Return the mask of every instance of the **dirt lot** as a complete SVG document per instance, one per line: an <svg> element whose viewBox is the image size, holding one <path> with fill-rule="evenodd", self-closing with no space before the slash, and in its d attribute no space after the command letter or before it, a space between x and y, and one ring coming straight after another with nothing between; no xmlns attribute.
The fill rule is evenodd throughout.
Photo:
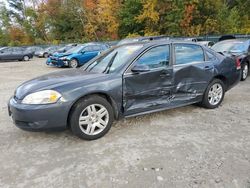
<svg viewBox="0 0 250 188"><path fill-rule="evenodd" d="M35 59L28 62L16 62L0 63L0 175L0 187L42 187L46 188L51 187L169 187L201 187L250 188L250 79L241 83L226 94L224 102L218 109L208 110L195 106L190 106L123 120L115 123L110 132L104 137L98 140L89 142L78 139L69 131L53 133L38 133L22 131L14 126L7 114L7 101L18 85L27 80L42 74L59 70L60 69L45 66L44 59Z"/></svg>

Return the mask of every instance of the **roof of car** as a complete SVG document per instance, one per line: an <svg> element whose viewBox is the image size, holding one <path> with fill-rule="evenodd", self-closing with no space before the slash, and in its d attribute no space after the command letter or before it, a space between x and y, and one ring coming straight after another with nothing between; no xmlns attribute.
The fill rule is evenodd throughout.
<svg viewBox="0 0 250 188"><path fill-rule="evenodd" d="M220 41L217 43L222 43L235 42L243 42L250 41L250 39L230 39L226 40Z"/></svg>
<svg viewBox="0 0 250 188"><path fill-rule="evenodd" d="M162 39L163 40L159 40L145 41L141 41L130 43L128 43L120 45L121 46L139 45L148 46L159 45L164 44L179 43L192 44L201 45L195 42L187 41L176 40Z"/></svg>

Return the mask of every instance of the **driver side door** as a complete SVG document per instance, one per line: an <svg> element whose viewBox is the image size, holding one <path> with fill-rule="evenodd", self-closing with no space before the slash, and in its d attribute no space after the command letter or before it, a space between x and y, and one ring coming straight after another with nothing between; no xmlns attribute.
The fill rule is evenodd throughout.
<svg viewBox="0 0 250 188"><path fill-rule="evenodd" d="M123 104L124 112L125 116L128 116L158 109L163 108L171 103L173 80L173 70L172 66L170 62L170 45L162 45L160 46L152 47L137 58L123 76ZM141 71L134 71L136 67L140 67L142 66L147 68Z"/></svg>
<svg viewBox="0 0 250 188"><path fill-rule="evenodd" d="M88 46L84 48L81 53L82 53L81 57L80 58L80 63L81 65L87 62L93 58L99 53L95 51L94 52L92 46Z"/></svg>

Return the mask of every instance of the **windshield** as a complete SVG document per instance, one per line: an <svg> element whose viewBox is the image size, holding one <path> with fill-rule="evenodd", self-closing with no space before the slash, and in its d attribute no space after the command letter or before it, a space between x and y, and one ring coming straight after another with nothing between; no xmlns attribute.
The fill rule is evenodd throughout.
<svg viewBox="0 0 250 188"><path fill-rule="evenodd" d="M106 73L112 73L114 72L123 65L125 64L129 57L130 57L137 51L143 47L142 45L131 45L127 46L123 46L116 48L112 49L106 53L102 55L93 62L83 67L84 70L89 72Z"/></svg>
<svg viewBox="0 0 250 188"><path fill-rule="evenodd" d="M78 53L82 50L84 46L77 46L72 48L68 50L67 49L67 53Z"/></svg>
<svg viewBox="0 0 250 188"><path fill-rule="evenodd" d="M218 43L212 46L212 49L216 51L217 52L225 52L234 51L243 52L247 50L247 44L242 41L232 42L232 41L230 42Z"/></svg>

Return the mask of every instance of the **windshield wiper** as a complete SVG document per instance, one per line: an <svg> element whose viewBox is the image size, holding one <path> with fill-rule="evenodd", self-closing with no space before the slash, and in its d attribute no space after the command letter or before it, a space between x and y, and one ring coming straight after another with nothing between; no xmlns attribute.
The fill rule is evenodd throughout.
<svg viewBox="0 0 250 188"><path fill-rule="evenodd" d="M116 52L109 62L107 66L103 72L104 73L109 73L110 69L113 64L114 60L118 53L119 52Z"/></svg>

